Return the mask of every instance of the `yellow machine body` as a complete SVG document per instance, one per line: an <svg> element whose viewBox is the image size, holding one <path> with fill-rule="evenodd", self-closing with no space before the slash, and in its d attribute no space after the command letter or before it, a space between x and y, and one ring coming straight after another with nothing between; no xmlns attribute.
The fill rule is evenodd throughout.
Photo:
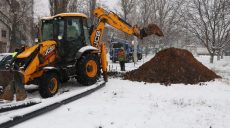
<svg viewBox="0 0 230 128"><path fill-rule="evenodd" d="M93 30L90 36L90 40L91 46L93 46L99 49L101 57L101 61L102 71L106 74L107 70L106 47L105 44L102 40L103 32L104 32L105 24L108 24L119 30L120 30L127 34L136 36L139 38L143 38L142 34L141 36L140 28L136 26L132 26L124 21L117 15L113 12L108 12L106 11L102 8L99 7L95 9L94 14L99 20L99 22L95 28ZM43 72L42 67L52 64L56 59L58 55L56 49L56 45L57 45L55 41L46 41L41 43L40 43L33 46L29 48L26 48L24 52L20 53L16 58L20 58L19 59L28 57L29 56L39 47L39 52L34 58L26 69L22 69L21 71L23 75L24 79L23 78L23 83L27 83L35 78L42 76L44 71ZM82 17L86 18L88 17L84 14L80 13L62 13L51 17L47 17L43 19L51 20L55 18L56 17ZM39 58L39 56L45 57L45 59L41 61ZM45 55L51 48L52 52L47 55Z"/></svg>
<svg viewBox="0 0 230 128"><path fill-rule="evenodd" d="M89 28L83 23L86 23L87 17L85 14L79 13L63 13L48 17L42 18L42 22L49 24L50 20L55 22L50 24L54 26L58 24L54 21L57 21L65 18L63 26L65 25L63 35L59 36L54 36L54 33L58 33L60 29L55 29L51 27L50 30L46 31L42 34L40 29L39 39L44 40L31 47L25 48L16 54L13 58L14 64L18 66L17 70L20 74L21 78L17 80L25 85L38 78L45 79L39 83L43 84L41 88L40 93L43 97L48 97L52 96L57 92L58 86L59 78L58 74L46 73L49 66L53 69L58 68L60 69L61 76L66 78L62 81L68 80L68 77L73 77L77 78L78 82L86 85L90 85L96 82L98 73L101 68L102 70L105 81L107 81L107 73L106 46L102 39L103 34L106 24L107 24L123 32L137 37L141 39L149 35L154 34L159 36L163 36L162 32L156 25L150 26L151 29L145 28L141 29L136 25L132 26L123 20L117 15L113 12L108 12L102 8L99 7L94 10L94 16L98 19L98 23L92 30L92 31L87 38L86 36L88 32L84 30ZM71 42L68 43L67 37L74 33L71 32L73 25L72 20L77 26L77 18L82 26L78 27L82 29L85 33L82 34L80 39L84 36L84 40L78 42L83 44L82 46L72 50L76 57L72 60L70 64L75 66L79 66L82 68L78 68L78 72L75 71L77 67L71 70L71 66L63 65L66 67L59 67L55 64L63 56L60 49L63 47L69 46L70 49L66 48L65 56L74 55L67 52L72 48ZM45 40L44 36L45 32L49 32L52 31L53 33L48 33L53 36L53 38ZM67 73L62 71L62 70L69 68ZM82 42L88 40L89 40L87 44ZM42 76L48 75L47 79ZM52 88L50 87L49 83L52 83ZM69 74L73 74L75 76L70 76ZM68 59L64 60L68 63ZM87 57L89 59L83 59ZM72 61L76 61L73 64ZM85 78L78 76L84 76ZM87 82L91 80L91 83ZM58 27L61 26L60 23ZM79 51L74 51L77 49ZM49 81L47 80L49 77ZM26 97L20 98L22 99ZM83 66L81 65L86 64Z"/></svg>
<svg viewBox="0 0 230 128"><path fill-rule="evenodd" d="M16 56L16 58L21 59L29 57L35 50L35 49L39 49L39 53L38 53L27 67L26 69L20 69L20 71L23 75L23 83L26 84L30 81L34 79L42 76L44 71L43 69L42 71L42 67L49 65L51 65L55 60L57 56L56 47L56 42L54 41L47 41L40 43L33 46L29 48L27 48L21 53ZM41 57L44 59L39 59L39 56Z"/></svg>

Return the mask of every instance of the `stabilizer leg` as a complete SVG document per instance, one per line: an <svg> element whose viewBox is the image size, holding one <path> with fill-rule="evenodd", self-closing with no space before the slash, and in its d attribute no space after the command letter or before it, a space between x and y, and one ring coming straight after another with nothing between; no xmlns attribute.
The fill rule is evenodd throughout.
<svg viewBox="0 0 230 128"><path fill-rule="evenodd" d="M22 82L22 77L19 72L15 72L14 74L15 84L15 89L16 97L16 101L21 101L25 99L26 99L27 96L25 88L23 83Z"/></svg>

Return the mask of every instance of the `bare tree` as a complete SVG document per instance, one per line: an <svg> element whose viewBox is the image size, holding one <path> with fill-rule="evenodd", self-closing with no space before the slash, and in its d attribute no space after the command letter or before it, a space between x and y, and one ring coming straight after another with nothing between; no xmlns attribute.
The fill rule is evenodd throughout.
<svg viewBox="0 0 230 128"><path fill-rule="evenodd" d="M95 10L97 4L97 0L49 0L50 4L50 7L51 15L53 15L63 12L77 12L84 13L89 16L90 22L92 24L94 24L95 20L93 15L93 11Z"/></svg>
<svg viewBox="0 0 230 128"><path fill-rule="evenodd" d="M136 17L133 17L131 16L132 10L133 12L136 6L136 0L121 0L120 3L119 2L122 12L120 15L124 21L129 23L137 19L134 18ZM123 34L125 39L129 39L128 38L127 34L121 33ZM129 16L133 18L132 19L130 18L129 17ZM119 12L118 10L117 12Z"/></svg>
<svg viewBox="0 0 230 128"><path fill-rule="evenodd" d="M90 0L90 10L89 8L90 14L90 20L91 24L94 24L95 23L95 19L93 13L94 9L95 11L96 5L96 0Z"/></svg>
<svg viewBox="0 0 230 128"><path fill-rule="evenodd" d="M128 20L128 16L131 12L131 10L132 12L135 6L135 0L121 0L121 3L120 3L123 14L123 18L126 22Z"/></svg>
<svg viewBox="0 0 230 128"><path fill-rule="evenodd" d="M150 23L151 21L150 22L151 17L154 13L153 8L153 4L152 0L139 0L137 4L137 9L138 7L139 12L137 12L138 16L137 14L136 16L139 21L138 20L139 25L145 26L146 25ZM145 51L144 52L146 56L148 55L150 48L153 43L153 39L152 37L148 37L143 39L141 44L144 48Z"/></svg>
<svg viewBox="0 0 230 128"><path fill-rule="evenodd" d="M13 50L21 45L22 45L21 42L22 40L30 42L32 41L32 31L28 31L33 27L33 13L30 13L33 12L33 1L23 0L18 1L16 0L5 0L1 2L5 2L5 7L6 5L8 9L6 10L0 10L0 14L5 17L5 18L1 20L8 21L5 24L9 30L10 40L10 46L9 51L13 51ZM30 12L28 11L32 11ZM31 18L32 20L30 20ZM29 19L29 23L28 21Z"/></svg>
<svg viewBox="0 0 230 128"><path fill-rule="evenodd" d="M180 37L180 34L181 30L179 26L180 23L182 19L181 18L178 12L183 4L184 0L173 0L175 1L167 0L153 0L154 15L151 17L153 22L154 20L162 29L164 33L164 38L160 40L159 40L162 47L172 46L173 42L178 40L178 37Z"/></svg>
<svg viewBox="0 0 230 128"><path fill-rule="evenodd" d="M55 15L59 13L62 13L67 12L67 7L70 1L71 0L49 0L50 6L50 13L51 15Z"/></svg>
<svg viewBox="0 0 230 128"><path fill-rule="evenodd" d="M79 0L71 0L68 4L67 11L70 12L77 12L79 5L80 1L79 3Z"/></svg>
<svg viewBox="0 0 230 128"><path fill-rule="evenodd" d="M213 63L214 55L216 54L219 56L226 46L229 44L230 40L230 19L229 14L230 16L229 7L229 1L227 0L192 0L192 3L191 1L187 1L186 5L187 5L183 10L182 14L184 18L186 29L187 29L192 33L193 33L196 38L199 39L200 43L206 47L210 55L210 62Z"/></svg>
<svg viewBox="0 0 230 128"><path fill-rule="evenodd" d="M67 7L67 12L74 12L83 13L89 16L90 15L89 10L90 6L89 8L90 3L89 2L91 1L87 0L70 0Z"/></svg>
<svg viewBox="0 0 230 128"><path fill-rule="evenodd" d="M160 46L160 48L169 47L173 46L174 42L177 43L181 38L182 29L179 24L182 20L181 17L178 12L179 12L184 2L184 0L173 0L175 1L167 0L139 0L137 4L138 8L138 13L135 15L130 16L132 17L136 17L139 21L140 22L137 22L143 26L149 25L147 24L155 23L160 26L164 33L164 38L158 38L154 36L148 37L144 39L142 45L144 45L146 51L144 52L148 53L148 49L151 47Z"/></svg>

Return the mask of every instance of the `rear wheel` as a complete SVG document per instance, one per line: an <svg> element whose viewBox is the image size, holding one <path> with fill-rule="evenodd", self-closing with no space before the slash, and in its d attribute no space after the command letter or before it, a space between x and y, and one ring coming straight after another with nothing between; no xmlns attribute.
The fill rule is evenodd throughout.
<svg viewBox="0 0 230 128"><path fill-rule="evenodd" d="M97 55L93 54L87 54L83 55L80 59L77 64L77 79L79 83L86 86L91 85L97 82L98 78L99 78L100 70L100 66L99 57Z"/></svg>
<svg viewBox="0 0 230 128"><path fill-rule="evenodd" d="M41 96L41 97L46 98L51 97L57 93L58 91L60 82L56 73L54 72L48 72L43 76L42 77L40 81L39 88L39 92Z"/></svg>

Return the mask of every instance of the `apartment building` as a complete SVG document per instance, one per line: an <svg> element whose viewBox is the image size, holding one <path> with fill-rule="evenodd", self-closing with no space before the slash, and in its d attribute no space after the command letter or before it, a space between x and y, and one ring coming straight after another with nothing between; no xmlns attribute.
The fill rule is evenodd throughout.
<svg viewBox="0 0 230 128"><path fill-rule="evenodd" d="M33 0L12 0L16 3L15 4L14 6L8 4L6 0L0 0L0 53L7 52L9 52L10 48L10 46L15 45L13 48L19 47L22 45L32 45L34 33L33 35ZM14 15L11 11L12 8L17 9L16 12L17 14L16 19L17 21L16 26L12 27L12 23L16 21L13 19L13 15ZM11 42L10 41L12 29L13 27L15 31L15 40L13 43Z"/></svg>

